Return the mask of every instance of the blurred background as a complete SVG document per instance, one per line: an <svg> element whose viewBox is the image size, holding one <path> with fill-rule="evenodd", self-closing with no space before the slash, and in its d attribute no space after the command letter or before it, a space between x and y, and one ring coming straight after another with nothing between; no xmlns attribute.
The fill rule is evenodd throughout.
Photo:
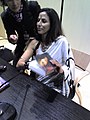
<svg viewBox="0 0 90 120"><path fill-rule="evenodd" d="M90 55L90 50L89 46L90 42L90 17L89 13L90 5L90 0L37 0L39 4L40 4L43 9L43 7L47 7L54 8L56 10L60 18L62 15L62 26L64 33L66 36L68 40L71 45L72 48L88 54ZM90 97L89 92L90 86L89 88L90 82L90 75L86 77L81 81L80 91L83 93L83 106L89 110L90 110ZM6 39L7 39L4 27L2 23L1 16L0 18L0 45L4 45L3 44L10 49L14 50L15 46L15 45L10 44ZM75 96L73 100L78 103L78 100L76 96ZM0 6L0 15L3 10L3 7ZM61 15L61 11L63 12ZM64 9L61 9L62 8Z"/></svg>

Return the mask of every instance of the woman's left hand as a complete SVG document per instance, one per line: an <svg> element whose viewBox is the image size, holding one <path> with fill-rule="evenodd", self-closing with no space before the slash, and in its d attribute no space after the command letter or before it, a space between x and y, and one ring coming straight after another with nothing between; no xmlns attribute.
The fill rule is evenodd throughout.
<svg viewBox="0 0 90 120"><path fill-rule="evenodd" d="M59 73L63 73L64 72L62 68L62 66L58 61L53 59L54 60L50 60L51 63L56 66Z"/></svg>

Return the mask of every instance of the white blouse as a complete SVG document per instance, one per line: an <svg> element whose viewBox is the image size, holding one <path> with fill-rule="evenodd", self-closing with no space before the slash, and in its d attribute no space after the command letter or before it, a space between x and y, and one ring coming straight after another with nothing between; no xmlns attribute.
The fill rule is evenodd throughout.
<svg viewBox="0 0 90 120"><path fill-rule="evenodd" d="M67 87L68 81L73 80L75 80L75 63L74 63L72 51L70 45L69 45L67 40L65 36L59 36L56 40L56 42L53 42L49 48L44 52L46 52L54 59L58 61L62 66L62 68L64 71L65 78L66 82L64 82L64 86L63 95L69 94L64 91L68 91L69 93L69 88ZM37 54L42 54L42 52L43 54L42 49L40 45L39 48L37 50ZM70 64L69 67L67 63L69 62L65 62L69 59ZM65 90L66 89L68 90Z"/></svg>

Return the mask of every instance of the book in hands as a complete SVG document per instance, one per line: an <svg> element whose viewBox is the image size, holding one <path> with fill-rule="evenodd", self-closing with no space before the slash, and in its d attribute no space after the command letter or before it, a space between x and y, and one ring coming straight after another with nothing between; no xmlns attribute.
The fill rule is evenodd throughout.
<svg viewBox="0 0 90 120"><path fill-rule="evenodd" d="M8 81L7 83L6 80L1 77L0 78L0 92L1 92L6 89L6 88L10 86Z"/></svg>
<svg viewBox="0 0 90 120"><path fill-rule="evenodd" d="M34 72L38 74L40 76L37 76L36 80L44 84L45 85L46 85L51 88L60 93L61 93L61 85L60 88L59 86L61 75L58 71L57 68L57 66L52 64L50 61L51 60L52 60L51 56L47 53L43 53L45 54L38 55L36 56L36 60L31 61L29 65L29 68ZM59 88L59 89L58 90L58 86Z"/></svg>
<svg viewBox="0 0 90 120"><path fill-rule="evenodd" d="M31 70L39 75L44 76L49 74L53 72L56 68L56 66L52 65L53 64L49 61L52 59L50 55L47 53L43 53L45 54L36 55L36 59L32 61L29 63L29 67Z"/></svg>

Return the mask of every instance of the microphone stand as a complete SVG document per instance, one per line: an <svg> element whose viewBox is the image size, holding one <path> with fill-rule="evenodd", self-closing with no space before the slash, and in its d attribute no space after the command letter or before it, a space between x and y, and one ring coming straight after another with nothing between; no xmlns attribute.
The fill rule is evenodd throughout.
<svg viewBox="0 0 90 120"><path fill-rule="evenodd" d="M27 86L26 84L26 89L25 93L22 104L19 115L18 120L20 120L20 119L22 112L24 104L27 94L28 91L30 87L29 83Z"/></svg>

